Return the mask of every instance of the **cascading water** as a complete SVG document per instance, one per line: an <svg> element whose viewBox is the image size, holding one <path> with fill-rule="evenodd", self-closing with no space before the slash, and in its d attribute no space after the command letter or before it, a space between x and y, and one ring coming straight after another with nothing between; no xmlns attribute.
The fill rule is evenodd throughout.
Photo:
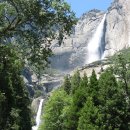
<svg viewBox="0 0 130 130"><path fill-rule="evenodd" d="M36 125L32 127L32 130L38 130L38 128L40 124L41 119L40 119L42 108L43 103L44 99L41 99L40 102L39 106L36 117Z"/></svg>
<svg viewBox="0 0 130 130"><path fill-rule="evenodd" d="M104 49L104 45L102 43L102 39L104 32L104 28L106 16L106 14L105 14L101 22L97 28L96 31L91 40L88 44L87 49L87 55L88 53L86 60L86 64L92 63L92 62L96 61L101 60L101 59L103 56Z"/></svg>
<svg viewBox="0 0 130 130"><path fill-rule="evenodd" d="M130 26L128 29L128 44L130 48Z"/></svg>

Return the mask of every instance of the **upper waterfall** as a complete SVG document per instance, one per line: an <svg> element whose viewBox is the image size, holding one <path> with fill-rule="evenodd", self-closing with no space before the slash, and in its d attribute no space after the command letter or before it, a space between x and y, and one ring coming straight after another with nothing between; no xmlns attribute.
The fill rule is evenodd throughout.
<svg viewBox="0 0 130 130"><path fill-rule="evenodd" d="M105 26L104 22L105 24L106 15L107 14L105 14L101 22L97 28L95 33L94 34L92 38L88 44L87 47L87 51L86 49L87 53L86 62L85 62L86 64L96 61L100 60L102 58L104 50L104 46L102 42L102 38L104 33L104 24Z"/></svg>

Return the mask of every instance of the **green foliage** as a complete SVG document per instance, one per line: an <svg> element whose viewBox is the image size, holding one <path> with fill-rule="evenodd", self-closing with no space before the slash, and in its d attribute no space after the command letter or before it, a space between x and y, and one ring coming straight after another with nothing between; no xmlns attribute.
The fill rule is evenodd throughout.
<svg viewBox="0 0 130 130"><path fill-rule="evenodd" d="M35 90L35 94L34 97L36 98L41 96L43 92L40 90Z"/></svg>
<svg viewBox="0 0 130 130"><path fill-rule="evenodd" d="M87 101L84 106L80 113L80 117L79 119L78 126L77 130L99 130L99 129L101 130L99 126L100 122L100 116L99 109L96 107L94 105L91 97L90 96L87 100Z"/></svg>
<svg viewBox="0 0 130 130"><path fill-rule="evenodd" d="M71 97L67 97L69 101L69 104L63 108L62 114L63 122L63 126L62 130L76 130L77 126L77 115L75 107L73 103L73 101Z"/></svg>
<svg viewBox="0 0 130 130"><path fill-rule="evenodd" d="M123 49L116 53L111 57L109 57L109 60L112 61L112 64L115 60L116 58L118 61L118 54L124 55L122 56L126 59L125 60L129 61L130 59L130 48L125 49L127 48Z"/></svg>
<svg viewBox="0 0 130 130"><path fill-rule="evenodd" d="M100 100L103 104L106 103L101 101L103 100L104 101L110 98L111 100L113 95L113 94L117 93L118 85L116 79L111 70L107 69L109 70L107 70L103 73L101 75L99 79L99 84L100 88L99 93L102 95L98 97L102 98ZM105 96L105 100L104 98Z"/></svg>
<svg viewBox="0 0 130 130"><path fill-rule="evenodd" d="M80 83L76 90L75 91L75 92L72 96L73 102L72 107L73 105L73 115L75 115L75 118L72 120L76 121L73 123L75 123L73 129L76 130L78 126L78 122L80 115L79 114L85 103L87 99L87 95L88 83L88 79L85 73L84 76L81 80L80 78Z"/></svg>
<svg viewBox="0 0 130 130"><path fill-rule="evenodd" d="M80 86L82 86L86 88L87 91L88 83L88 78L85 72L84 75L82 79L81 78Z"/></svg>
<svg viewBox="0 0 130 130"><path fill-rule="evenodd" d="M71 88L71 92L73 95L78 87L79 87L81 78L80 75L79 71L76 71L73 76L71 80L71 84L72 90Z"/></svg>
<svg viewBox="0 0 130 130"><path fill-rule="evenodd" d="M2 100L0 103L0 128L1 130L5 130L12 129L12 130L25 129L31 130L30 114L30 110L29 108L30 102L27 93L25 89L25 86L21 77L21 70L22 64L20 61L20 57L17 52L13 50L8 46L0 45L0 62L1 60L0 67L0 98L2 98Z"/></svg>
<svg viewBox="0 0 130 130"><path fill-rule="evenodd" d="M130 88L129 75L129 70L130 72L128 61L122 56L124 55L118 55L116 60L113 61L115 61L114 65L103 71L98 80L95 72L94 69L90 78L87 78L86 74L81 79L79 72L77 71L68 81L68 78L66 79L65 84L67 86L66 84L70 84L71 88L68 88L71 93L66 94L65 90L69 90L62 87L60 91L62 91L61 95L59 95L59 98L62 99L62 106L64 107L58 107L60 114L53 110L53 113L49 111L45 111L45 115L49 114L52 119L56 119L53 121L59 121L61 125L57 128L56 129L53 125L49 130L53 129L66 130L129 130L130 128L130 103L129 96L130 96L129 92ZM50 102L47 103L48 109L53 108ZM64 105L65 101L67 101L68 105ZM51 124L47 124L44 120L44 125L49 125ZM48 118L48 123L51 119ZM50 98L53 99L53 96ZM53 116L52 118L51 116L52 114ZM45 118L42 119L45 120ZM59 106L61 105L56 105Z"/></svg>
<svg viewBox="0 0 130 130"><path fill-rule="evenodd" d="M0 103L4 102L5 98L4 93L1 93L0 91Z"/></svg>
<svg viewBox="0 0 130 130"><path fill-rule="evenodd" d="M33 66L36 66L39 73L41 68L46 66L48 61L48 55L49 57L52 53L50 49L50 46L53 39L56 39L61 43L63 39L64 35L72 33L71 32L72 27L76 22L76 21L74 13L70 10L70 6L63 0L1 0L0 3L0 20L1 18L0 25L0 39L1 43L8 43L8 44L12 43L16 45L20 52L22 52L22 56L30 61L29 64L33 64Z"/></svg>
<svg viewBox="0 0 130 130"><path fill-rule="evenodd" d="M86 101L86 92L88 83L88 79L86 75L81 79L79 73L80 72L76 72L74 76L70 79L67 77L65 77L65 81L61 89L57 90L57 92L54 92L50 99L46 105L45 110L46 110L45 113L46 113L43 119L43 125L42 129L53 129L68 130L76 130L77 128L79 115L79 111L83 106L83 105ZM73 94L70 93L72 90L72 83L75 88L74 84L76 84L75 93ZM56 105L58 109L60 111L59 115L57 112L57 115L55 109L52 108ZM59 121L61 125L60 126L56 125L57 127L54 126L54 124L56 124L57 119ZM62 104L62 107L58 107L59 106L57 100L59 99ZM50 123L53 118L53 125ZM51 127L50 128L47 126L50 126L51 124ZM59 93L60 93L60 95L56 94ZM52 102L54 103L52 106ZM69 89L68 87L69 84ZM46 122L47 120L47 124ZM50 108L52 109L49 109Z"/></svg>
<svg viewBox="0 0 130 130"><path fill-rule="evenodd" d="M95 72L93 69L92 74L90 78L89 85L87 92L88 90L88 95L92 97L93 99L94 104L97 105L99 104L99 102L97 98L98 93L99 95L98 91L99 89L97 77Z"/></svg>
<svg viewBox="0 0 130 130"><path fill-rule="evenodd" d="M115 74L119 76L119 78L123 84L124 90L126 94L127 97L130 98L130 91L129 87L130 81L130 65L128 63L128 59L125 59L125 55L120 53L121 54L116 55L116 56L113 62L114 62L114 65L113 70Z"/></svg>
<svg viewBox="0 0 130 130"><path fill-rule="evenodd" d="M93 69L92 74L90 78L89 87L91 90L89 91L95 91L93 90L98 91L98 82L96 74L94 70Z"/></svg>
<svg viewBox="0 0 130 130"><path fill-rule="evenodd" d="M125 113L121 116L122 118L121 119L123 123L122 123L120 127L122 128L120 129L130 129L130 121L129 123L130 115L129 111L130 109L130 77L129 79L130 75L130 64L129 66L130 59L128 51L129 53L129 49L127 49L125 53L122 52L116 55L115 56L114 60L113 61L114 64L112 69L114 72L114 74L118 76L119 84L121 93L120 91L120 96L122 97L119 97L123 100L121 100L123 105L122 106L122 111Z"/></svg>
<svg viewBox="0 0 130 130"><path fill-rule="evenodd" d="M81 110L80 109L84 106L85 101L86 103L87 97L88 83L88 79L85 73L84 76L81 80L79 86L76 90L75 93L72 98L73 98L73 102L75 106L75 108L77 112Z"/></svg>
<svg viewBox="0 0 130 130"><path fill-rule="evenodd" d="M70 94L71 89L71 85L70 80L68 76L65 76L64 81L63 87L67 94Z"/></svg>
<svg viewBox="0 0 130 130"><path fill-rule="evenodd" d="M118 105L122 105L117 103L119 103L118 99L117 101L118 95L118 88L119 90L118 85L116 79L113 74L111 70L108 69L107 71L102 74L101 75L99 81L100 91L99 89L100 96L98 97L100 101L100 109L103 116L102 122L102 126L107 130L107 129L109 130L117 128L117 126L115 126L119 124L120 120L118 118Z"/></svg>
<svg viewBox="0 0 130 130"><path fill-rule="evenodd" d="M52 96L51 96L46 105L44 111L45 114L43 116L44 120L43 118L44 122L40 129L43 130L59 130L63 129L63 119L64 113L62 112L64 107L69 105L69 101L70 102L67 98L66 99L67 95L65 92L66 91L60 90L53 92Z"/></svg>

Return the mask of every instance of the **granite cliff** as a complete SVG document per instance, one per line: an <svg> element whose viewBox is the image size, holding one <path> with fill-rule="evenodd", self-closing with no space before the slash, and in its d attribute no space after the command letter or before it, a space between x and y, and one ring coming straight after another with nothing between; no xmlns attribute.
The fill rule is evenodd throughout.
<svg viewBox="0 0 130 130"><path fill-rule="evenodd" d="M87 53L86 50L87 44L90 40L92 36L95 32L97 27L100 23L103 17L105 12L98 10L94 9L82 15L82 17L78 20L77 24L74 28L73 33L72 35L65 38L63 42L62 46L58 46L58 44L56 44L52 45L52 49L54 53L54 55L51 59L51 63L52 67L59 70L63 72L64 71L68 71L72 70L77 67L80 66L84 65L85 63Z"/></svg>
<svg viewBox="0 0 130 130"><path fill-rule="evenodd" d="M105 49L105 56L113 55L115 52L125 48L128 48L130 44L130 5L130 0L115 0L112 4L108 9L106 20L106 24L105 41L106 44Z"/></svg>
<svg viewBox="0 0 130 130"><path fill-rule="evenodd" d="M86 50L88 44L92 39L99 25L103 18L104 14L106 14L105 22L104 23L102 37L100 40L101 44L100 45L104 48L103 51L103 58L106 57L113 55L116 52L122 49L127 48L129 47L130 43L130 0L115 0L111 5L106 12L105 12L95 9L83 14L79 20L78 21L77 25L74 27L72 35L65 38L61 47L56 42L51 46L53 51L55 55L51 58L51 67L59 70L63 72L66 72L74 69L74 68L83 66L87 63L85 62L88 57L88 53Z"/></svg>

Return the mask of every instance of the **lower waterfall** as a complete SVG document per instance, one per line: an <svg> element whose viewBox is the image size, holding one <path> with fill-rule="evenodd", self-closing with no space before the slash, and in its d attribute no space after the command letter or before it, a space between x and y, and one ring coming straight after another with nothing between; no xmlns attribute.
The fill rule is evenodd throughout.
<svg viewBox="0 0 130 130"><path fill-rule="evenodd" d="M85 51L87 51L87 55L85 64L87 64L91 63L95 61L101 60L101 59L103 55L104 49L103 49L104 47L102 43L102 39L104 32L104 28L106 16L106 14L105 14L101 22L97 28L95 33L94 34L92 38L88 44L87 46L87 50Z"/></svg>
<svg viewBox="0 0 130 130"><path fill-rule="evenodd" d="M128 44L130 48L130 25L128 28Z"/></svg>
<svg viewBox="0 0 130 130"><path fill-rule="evenodd" d="M32 130L38 130L39 124L40 126L41 119L40 118L42 110L42 107L44 99L41 99L40 102L39 106L36 117L36 125L32 127Z"/></svg>

